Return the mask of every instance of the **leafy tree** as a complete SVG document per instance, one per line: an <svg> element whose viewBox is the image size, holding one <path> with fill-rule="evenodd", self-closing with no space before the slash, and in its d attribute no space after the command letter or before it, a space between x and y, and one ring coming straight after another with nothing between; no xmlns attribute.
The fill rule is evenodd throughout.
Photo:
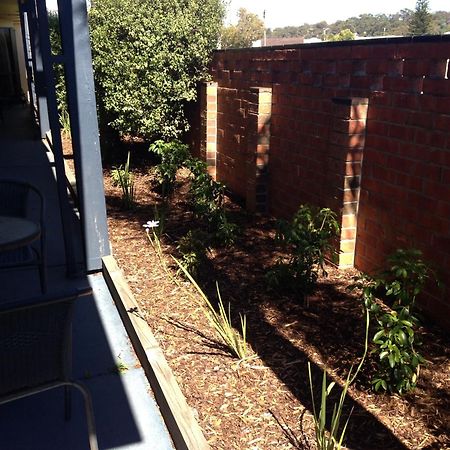
<svg viewBox="0 0 450 450"><path fill-rule="evenodd" d="M338 33L334 35L331 35L328 40L331 41L341 41L354 40L355 38L355 33L351 31L351 30L347 28L342 30Z"/></svg>
<svg viewBox="0 0 450 450"><path fill-rule="evenodd" d="M207 66L210 56L218 41L225 10L222 0L96 0L91 9L90 16L94 69L101 109L108 115L111 126L122 134L128 134L149 139L163 138L168 140L179 135L189 127L184 113L185 103L196 99L196 86L198 81L207 77Z"/></svg>
<svg viewBox="0 0 450 450"><path fill-rule="evenodd" d="M442 11L438 11L431 15L431 34L443 34L450 31L450 12Z"/></svg>
<svg viewBox="0 0 450 450"><path fill-rule="evenodd" d="M222 48L236 48L251 47L253 41L257 40L262 38L264 33L264 23L257 15L250 12L243 8L240 8L238 12L238 17L239 17L237 25L233 25L223 28L221 38L221 44Z"/></svg>
<svg viewBox="0 0 450 450"><path fill-rule="evenodd" d="M431 15L429 11L429 0L417 0L415 10L412 16L409 26L409 31L411 35L422 35L430 33L431 29Z"/></svg>

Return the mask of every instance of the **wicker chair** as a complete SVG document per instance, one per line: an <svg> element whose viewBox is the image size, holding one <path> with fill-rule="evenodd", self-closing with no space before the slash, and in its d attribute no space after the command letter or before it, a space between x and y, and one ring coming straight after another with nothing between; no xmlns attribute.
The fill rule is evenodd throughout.
<svg viewBox="0 0 450 450"><path fill-rule="evenodd" d="M98 450L91 396L84 386L70 379L72 353L71 352L72 342L71 323L74 300L80 296L90 293L91 288L74 294L60 296L42 301L37 299L28 301L19 305L0 305L0 404L5 403L49 390L54 388L65 387L65 414L66 420L70 419L70 388L74 387L81 391L84 399L88 427L90 450Z"/></svg>
<svg viewBox="0 0 450 450"><path fill-rule="evenodd" d="M32 185L26 182L13 179L0 179L0 215L7 216L17 217L31 220L39 226L40 234L38 241L7 251L0 252L0 269L7 269L15 267L37 265L39 269L40 285L42 293L46 293L47 287L46 260L45 236L44 215L45 207L44 198L38 189Z"/></svg>

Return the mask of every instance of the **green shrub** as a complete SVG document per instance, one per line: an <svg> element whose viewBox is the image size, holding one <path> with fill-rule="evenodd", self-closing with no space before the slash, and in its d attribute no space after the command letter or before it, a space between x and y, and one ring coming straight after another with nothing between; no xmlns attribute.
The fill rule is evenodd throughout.
<svg viewBox="0 0 450 450"><path fill-rule="evenodd" d="M418 353L415 347L420 344L417 335L417 331L420 325L419 319L415 316L414 311L416 297L423 289L427 280L434 273L427 264L423 261L421 252L415 249L407 250L400 249L388 258L389 268L376 277L365 275L358 277L354 286L360 288L365 305L371 310L374 321L375 333L373 337L373 348L372 353L377 355L377 370L372 379L373 388L377 391L382 390L401 394L410 391L415 388L420 372L421 365L425 363L425 359ZM392 303L392 310L382 309L375 299L377 295L382 296Z"/></svg>
<svg viewBox="0 0 450 450"><path fill-rule="evenodd" d="M189 147L177 140L166 142L158 140L150 145L149 151L159 156L161 160L155 169L157 179L161 187L161 191L163 198L167 198L173 191L176 179L177 172L186 162L189 157Z"/></svg>
<svg viewBox="0 0 450 450"><path fill-rule="evenodd" d="M277 238L290 254L288 258L281 258L267 274L267 280L271 286L275 288L290 287L306 296L312 291L320 273L327 275L324 265L326 256L334 259L339 255L332 240L339 235L339 226L334 212L327 208L318 209L309 205L302 205L294 216L292 222L278 221Z"/></svg>
<svg viewBox="0 0 450 450"><path fill-rule="evenodd" d="M90 10L91 41L97 93L113 128L123 135L131 135L151 140L162 138L167 140L179 137L188 127L185 112L186 103L197 100L197 84L208 76L207 65L217 44L225 11L222 0L95 0Z"/></svg>

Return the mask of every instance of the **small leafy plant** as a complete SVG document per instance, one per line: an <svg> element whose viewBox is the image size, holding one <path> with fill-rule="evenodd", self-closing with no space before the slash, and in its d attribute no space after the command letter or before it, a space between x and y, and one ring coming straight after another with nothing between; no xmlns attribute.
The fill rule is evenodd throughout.
<svg viewBox="0 0 450 450"><path fill-rule="evenodd" d="M224 205L225 185L212 179L212 178L207 172L207 167L205 163L197 159L192 158L187 165L191 173L191 183L190 192L192 209L196 218L205 221L209 232L212 233L214 244L228 246L233 244L235 240L237 232L237 226L229 221L226 215Z"/></svg>
<svg viewBox="0 0 450 450"><path fill-rule="evenodd" d="M386 313L377 315L376 318L378 330L372 339L375 346L375 351L378 356L379 360L378 370L372 381L373 386L375 391L384 390L401 394L412 390L416 385L420 371L420 367L426 360L415 350L415 346L417 339L415 332L419 322L417 318L411 315L408 307L403 307L396 311L394 310Z"/></svg>
<svg viewBox="0 0 450 450"><path fill-rule="evenodd" d="M373 314L376 332L373 338L373 348L372 353L377 355L377 371L371 382L376 392L382 390L402 394L415 388L420 372L421 365L425 363L425 359L418 353L415 347L420 344L416 333L421 323L414 313L416 296L423 290L426 282L434 273L422 259L422 254L419 250L413 249L405 250L399 249L388 258L389 268L374 278L367 275L363 275L357 278L354 286L361 289L363 300ZM375 301L377 295L386 298L392 305L391 309L383 308Z"/></svg>
<svg viewBox="0 0 450 450"><path fill-rule="evenodd" d="M382 277L383 283L386 289L386 296L392 299L394 308L402 306L409 306L414 307L417 295L422 291L427 281L434 273L431 269L422 259L422 251L415 249L397 249L388 259L389 266L388 270L382 273Z"/></svg>
<svg viewBox="0 0 450 450"><path fill-rule="evenodd" d="M267 279L270 286L278 288L289 286L306 296L312 291L320 273L327 275L324 265L326 256L335 259L338 254L332 240L339 235L339 225L336 219L336 214L328 208L319 209L309 205L302 205L294 216L291 222L279 221L276 237L290 253L289 258L281 258L267 274Z"/></svg>
<svg viewBox="0 0 450 450"><path fill-rule="evenodd" d="M181 262L188 272L194 276L194 277L198 275L198 270L207 259L207 253L210 251L208 243L208 235L200 230L191 230L178 241L177 249L182 254Z"/></svg>
<svg viewBox="0 0 450 450"><path fill-rule="evenodd" d="M216 230L214 234L214 241L216 245L221 246L225 246L227 247L232 245L235 243L238 232L238 227L236 224L229 221L224 210L222 213L216 217L216 223L215 221Z"/></svg>
<svg viewBox="0 0 450 450"><path fill-rule="evenodd" d="M121 165L118 167L114 167L111 172L112 181L115 186L120 186L122 190L122 204L125 209L132 209L135 203L134 188L134 177L130 169L130 152L128 152L127 160L125 166Z"/></svg>
<svg viewBox="0 0 450 450"><path fill-rule="evenodd" d="M191 182L190 191L192 208L195 216L199 218L203 218L213 225L217 215L222 211L224 201L225 185L212 179L212 178L207 172L207 167L205 162L195 159L191 159L188 164L191 174Z"/></svg>
<svg viewBox="0 0 450 450"><path fill-rule="evenodd" d="M150 145L149 151L159 156L161 160L155 169L156 175L161 188L161 196L165 199L171 195L173 191L175 183L177 171L185 164L189 157L188 145L186 145L177 140L169 142L166 142L162 140L158 140Z"/></svg>

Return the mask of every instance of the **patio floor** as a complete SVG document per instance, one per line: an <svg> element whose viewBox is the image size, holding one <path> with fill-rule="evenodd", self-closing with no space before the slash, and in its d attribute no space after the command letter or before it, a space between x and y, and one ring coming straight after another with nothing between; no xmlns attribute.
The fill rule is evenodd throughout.
<svg viewBox="0 0 450 450"><path fill-rule="evenodd" d="M147 449L162 450L174 448L171 439L144 373L132 348L131 344L102 275L98 274L70 280L65 274L63 241L56 185L52 169L52 158L41 141L35 140L36 134L26 106L14 105L4 112L5 121L0 123L0 177L22 178L36 185L43 193L46 200L47 247L49 264L49 294L88 284L93 287L93 295L81 298L76 302L73 326L73 378L86 384L92 395L100 449ZM86 418L81 394L74 390L71 421L65 421L63 411L64 404L62 388L40 394L0 406L0 425L1 447L10 450L21 449L88 449ZM0 302L36 296L39 292L38 270L34 269L0 271ZM73 225L79 257L82 251L78 219L74 213Z"/></svg>

